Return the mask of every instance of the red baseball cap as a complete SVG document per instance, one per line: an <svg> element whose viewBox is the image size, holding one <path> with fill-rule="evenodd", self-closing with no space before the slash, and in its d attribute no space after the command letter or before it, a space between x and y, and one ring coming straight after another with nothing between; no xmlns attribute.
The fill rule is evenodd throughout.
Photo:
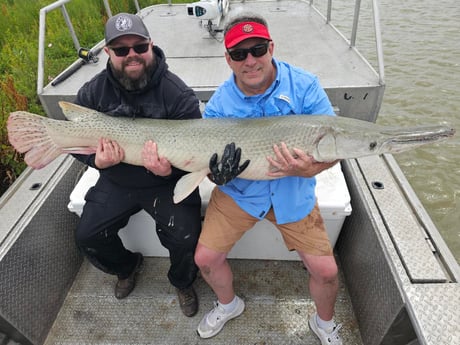
<svg viewBox="0 0 460 345"><path fill-rule="evenodd" d="M271 39L268 29L265 25L255 22L241 22L232 27L226 34L224 39L225 47L228 49L233 47L243 41L249 38L263 38L268 40L272 40Z"/></svg>

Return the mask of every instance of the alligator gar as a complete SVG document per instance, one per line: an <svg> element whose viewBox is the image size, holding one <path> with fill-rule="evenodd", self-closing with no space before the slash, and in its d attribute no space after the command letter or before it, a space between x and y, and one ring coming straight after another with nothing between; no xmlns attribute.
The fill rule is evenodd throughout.
<svg viewBox="0 0 460 345"><path fill-rule="evenodd" d="M209 172L208 164L212 154L222 152L226 144L233 142L242 149L241 161L250 160L250 165L238 176L245 179L258 180L271 179L266 174L270 168L266 157L273 154L273 145L285 142L289 148L298 148L312 156L319 162L330 161L406 151L425 144L443 140L454 135L456 130L447 125L418 126L405 128L380 126L366 121L336 116L314 115L290 115L240 119L231 118L180 120L169 120L138 118L134 119L108 116L97 111L66 102L59 102L64 114L69 121L57 120L22 111L17 111L10 114L7 123L9 141L18 152L25 153L25 162L31 167L39 169L45 166L63 153L73 153L90 154L95 152L99 138L104 137L117 141L125 151L124 162L142 166L141 152L145 142L151 140L157 143L159 155L168 159L172 165L190 173L183 176L175 186L174 200L177 204L194 190Z"/></svg>

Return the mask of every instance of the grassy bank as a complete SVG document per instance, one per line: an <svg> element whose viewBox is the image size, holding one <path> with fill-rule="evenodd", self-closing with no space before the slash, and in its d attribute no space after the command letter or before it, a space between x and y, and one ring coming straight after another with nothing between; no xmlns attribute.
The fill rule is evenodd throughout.
<svg viewBox="0 0 460 345"><path fill-rule="evenodd" d="M44 114L36 92L37 79L39 16L40 9L53 3L53 0L4 0L0 5L0 12L2 16L0 23L0 145L1 152L0 161L0 197L26 167L21 156L9 145L7 137L6 124L9 113L16 110L25 110L35 113ZM70 35L67 29L61 10L57 9L47 14L46 19L45 84L48 83L69 65L77 59L77 53ZM90 48L103 39L104 24L108 18L102 0L74 0L66 4L66 8L81 46ZM112 14L123 12L135 13L136 9L132 0L112 0L110 3ZM165 2L160 0L138 0L141 8L154 4Z"/></svg>

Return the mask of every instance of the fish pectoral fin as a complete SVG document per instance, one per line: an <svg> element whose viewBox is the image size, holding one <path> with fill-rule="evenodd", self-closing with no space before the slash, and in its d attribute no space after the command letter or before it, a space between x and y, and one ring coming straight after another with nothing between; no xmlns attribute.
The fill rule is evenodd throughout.
<svg viewBox="0 0 460 345"><path fill-rule="evenodd" d="M179 203L183 200L195 190L201 182L209 173L209 169L207 168L200 171L195 172L184 175L181 179L179 179L175 187L174 192L173 200L175 204Z"/></svg>

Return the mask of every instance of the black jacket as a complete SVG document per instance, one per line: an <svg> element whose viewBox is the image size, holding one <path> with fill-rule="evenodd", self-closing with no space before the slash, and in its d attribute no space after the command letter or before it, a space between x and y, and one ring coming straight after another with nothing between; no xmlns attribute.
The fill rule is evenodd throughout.
<svg viewBox="0 0 460 345"><path fill-rule="evenodd" d="M201 118L201 113L199 107L199 102L192 89L187 86L178 76L169 71L163 51L155 45L154 50L157 65L147 86L140 90L130 91L125 90L112 75L109 65L101 72L82 86L77 95L75 103L114 116L137 117L169 119L184 119ZM152 187L169 183L174 183L186 173L174 167L171 176L165 177L156 176L142 167L121 163L114 166L100 170L100 174L115 183L122 186L139 188L146 187ZM74 154L77 159L90 166L95 167L94 163L95 155L82 155Z"/></svg>

